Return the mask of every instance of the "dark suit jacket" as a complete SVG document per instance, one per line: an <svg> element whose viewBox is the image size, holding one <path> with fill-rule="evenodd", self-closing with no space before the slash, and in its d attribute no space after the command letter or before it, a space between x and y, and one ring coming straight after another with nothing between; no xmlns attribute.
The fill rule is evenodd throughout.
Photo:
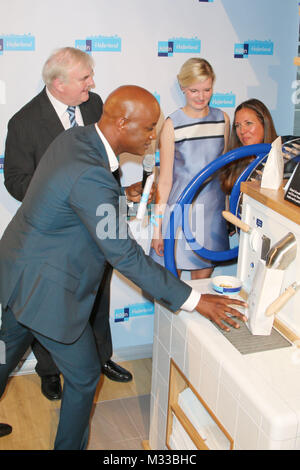
<svg viewBox="0 0 300 470"><path fill-rule="evenodd" d="M37 166L46 150L55 137L65 130L46 93L45 87L41 92L15 114L10 120L8 124L8 130L5 148L4 169L4 183L9 193L18 200L22 201ZM84 124L87 125L97 122L102 114L102 99L96 94L90 92L90 97L88 101L80 105L81 112Z"/></svg>
<svg viewBox="0 0 300 470"><path fill-rule="evenodd" d="M0 242L0 302L4 309L9 306L20 323L50 338L65 343L71 343L78 338L86 326L106 261L152 296L174 311L180 307L191 292L191 288L145 255L141 247L129 237L125 237L126 217L119 216L119 200L122 190L111 173L106 152L94 125L72 128L59 135L49 147L36 170L22 204L7 228Z"/></svg>

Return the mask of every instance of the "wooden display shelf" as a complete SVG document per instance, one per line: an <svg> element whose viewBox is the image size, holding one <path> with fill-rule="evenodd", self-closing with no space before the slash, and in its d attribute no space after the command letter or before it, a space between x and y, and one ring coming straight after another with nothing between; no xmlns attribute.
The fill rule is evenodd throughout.
<svg viewBox="0 0 300 470"><path fill-rule="evenodd" d="M241 182L241 191L251 197L265 206L271 209L299 225L300 225L300 208L294 204L284 199L284 191L282 187L277 190L265 189L260 187L260 181L252 181L250 182Z"/></svg>

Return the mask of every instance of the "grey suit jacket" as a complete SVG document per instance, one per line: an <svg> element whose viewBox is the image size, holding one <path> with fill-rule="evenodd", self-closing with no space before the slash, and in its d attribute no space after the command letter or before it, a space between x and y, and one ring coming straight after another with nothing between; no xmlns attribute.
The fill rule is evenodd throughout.
<svg viewBox="0 0 300 470"><path fill-rule="evenodd" d="M20 323L44 335L60 342L71 343L79 337L87 324L106 261L152 296L173 311L177 310L189 296L191 288L145 255L141 247L129 237L124 236L127 227L126 218L119 215L119 201L122 191L110 171L106 152L94 125L70 129L59 135L49 147L37 168L21 206L7 228L0 242L0 300L3 308L10 307Z"/></svg>
<svg viewBox="0 0 300 470"><path fill-rule="evenodd" d="M18 111L10 120L8 124L8 130L5 147L4 171L5 185L9 193L18 200L22 201L33 174L43 155L50 144L60 133L65 130L53 106L50 101L44 88L40 93ZM96 94L90 92L88 101L81 104L80 108L84 124L87 125L97 122L102 114L102 99Z"/></svg>

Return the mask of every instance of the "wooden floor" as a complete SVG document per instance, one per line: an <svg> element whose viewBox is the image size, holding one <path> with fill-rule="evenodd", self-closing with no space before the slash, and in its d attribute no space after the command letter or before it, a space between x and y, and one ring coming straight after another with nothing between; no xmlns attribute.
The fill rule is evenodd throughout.
<svg viewBox="0 0 300 470"><path fill-rule="evenodd" d="M140 420L141 424L145 420L140 417L132 416L142 413L147 413L149 401L147 397L150 393L151 387L151 371L152 364L151 358L119 363L133 373L133 381L128 383L120 383L111 381L102 375L94 399L95 405L91 421L90 449L113 447L117 448L139 446L140 436L144 438L145 429L135 423L133 427L132 422ZM0 438L0 450L45 450L52 449L55 437L59 415L60 401L50 401L41 394L40 387L40 378L35 374L10 377L4 396L0 403L0 422L8 423L13 426L13 431L10 435ZM100 417L106 414L112 402L114 410L121 409L116 414L116 421L119 413L124 409L124 416L129 417L128 424L128 429L123 431L123 436L119 435L116 443L110 443L105 435L101 442L98 437L103 435L103 424ZM106 423L106 429L109 425L114 430L114 422ZM138 397L138 400L133 400L132 397Z"/></svg>

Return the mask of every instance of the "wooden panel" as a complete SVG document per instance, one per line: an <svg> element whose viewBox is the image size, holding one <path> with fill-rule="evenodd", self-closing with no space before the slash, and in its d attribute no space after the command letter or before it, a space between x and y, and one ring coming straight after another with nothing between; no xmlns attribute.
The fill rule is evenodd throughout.
<svg viewBox="0 0 300 470"><path fill-rule="evenodd" d="M143 450L151 450L149 443L149 441L147 440L143 440L142 443Z"/></svg>
<svg viewBox="0 0 300 470"><path fill-rule="evenodd" d="M171 358L170 367L169 392L168 403L167 425L166 434L166 445L170 450L169 444L169 440L172 432L173 418L171 410L171 407L178 402L178 396L184 389L188 387L187 383L181 375L177 373L177 367Z"/></svg>
<svg viewBox="0 0 300 470"><path fill-rule="evenodd" d="M184 429L190 437L196 446L198 450L209 450L209 449L206 445L204 440L199 434L196 429L184 413L178 404L174 404L171 408L172 411L178 419L180 423Z"/></svg>
<svg viewBox="0 0 300 470"><path fill-rule="evenodd" d="M168 401L168 414L167 419L166 442L168 449L172 450L169 445L169 441L172 431L173 412L174 413L196 446L200 450L209 450L209 449L202 438L189 420L185 415L178 404L178 395L187 388L190 388L201 404L206 410L226 437L228 440L230 448L232 451L234 443L232 438L224 427L207 405L193 386L185 376L176 364L172 358L170 362L169 396Z"/></svg>
<svg viewBox="0 0 300 470"><path fill-rule="evenodd" d="M278 213L292 221L300 225L300 208L288 201L284 200L284 191L282 186L279 190L275 190L265 189L260 187L260 182L254 181L249 182L245 182L241 183L241 191L251 197L265 206L268 207Z"/></svg>
<svg viewBox="0 0 300 470"><path fill-rule="evenodd" d="M278 331L287 339L292 343L300 342L299 341L300 339L298 335L288 327L284 324L280 320L275 317L273 325L276 330Z"/></svg>

